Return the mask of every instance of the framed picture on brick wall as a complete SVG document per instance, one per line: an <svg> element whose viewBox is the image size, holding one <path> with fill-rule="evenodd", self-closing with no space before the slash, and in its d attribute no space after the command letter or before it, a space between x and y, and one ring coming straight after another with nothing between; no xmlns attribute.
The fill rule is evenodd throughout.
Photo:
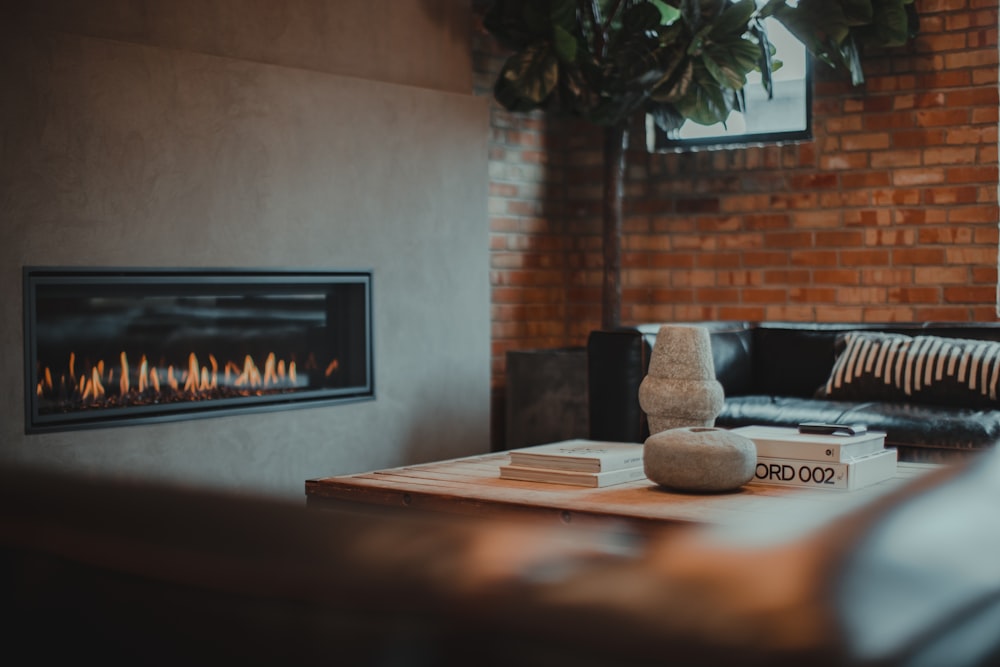
<svg viewBox="0 0 1000 667"><path fill-rule="evenodd" d="M751 72L744 88L746 107L745 111L733 111L726 122L708 126L689 121L670 134L657 127L647 116L647 148L653 152L672 152L800 142L812 139L812 86L811 59L807 50L779 21L770 18L765 21L769 38L776 47L774 58L782 64L773 74L773 95L770 99L762 84L760 72Z"/></svg>

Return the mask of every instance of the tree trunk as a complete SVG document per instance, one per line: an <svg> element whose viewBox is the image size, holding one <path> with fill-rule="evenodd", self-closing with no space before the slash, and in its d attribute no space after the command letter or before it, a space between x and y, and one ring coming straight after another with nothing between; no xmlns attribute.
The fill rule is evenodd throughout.
<svg viewBox="0 0 1000 667"><path fill-rule="evenodd" d="M627 122L604 128L603 224L603 276L602 299L602 329L607 330L620 327L622 302L621 279L621 242L623 226L623 207L625 176L625 158L628 141Z"/></svg>

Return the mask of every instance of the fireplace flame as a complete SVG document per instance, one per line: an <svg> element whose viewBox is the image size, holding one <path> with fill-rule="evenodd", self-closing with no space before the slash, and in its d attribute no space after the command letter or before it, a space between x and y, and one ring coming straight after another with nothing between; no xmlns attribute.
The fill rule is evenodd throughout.
<svg viewBox="0 0 1000 667"><path fill-rule="evenodd" d="M148 386L148 375L149 371L148 366L148 361L145 355L142 355L140 362L138 377L138 391L141 393L147 390Z"/></svg>
<svg viewBox="0 0 1000 667"><path fill-rule="evenodd" d="M121 395L125 395L129 393L130 386L129 377L129 368L126 354L124 351L120 354L121 376L119 382Z"/></svg>
<svg viewBox="0 0 1000 667"><path fill-rule="evenodd" d="M90 399L95 400L101 399L105 394L105 390L102 384L98 370L95 366L92 370L90 379L82 378L83 382L82 396L84 400Z"/></svg>
<svg viewBox="0 0 1000 667"><path fill-rule="evenodd" d="M262 371L250 355L246 355L241 366L230 360L220 364L215 355L208 355L208 364L204 366L193 352L188 355L187 370L168 365L162 373L144 354L134 368L123 350L119 355L119 363L105 371L105 361L99 360L77 376L77 354L71 352L66 374L60 376L59 388L54 385L52 368L44 367L35 391L39 397L64 401L73 401L86 407L101 403L111 407L142 404L167 400L191 400L216 397L208 394L221 391L241 395L258 394L266 390L284 391L301 387L295 360L279 359L274 352L267 354ZM327 377L337 369L339 361L333 360L326 369ZM105 387L117 387L118 395L110 395Z"/></svg>
<svg viewBox="0 0 1000 667"><path fill-rule="evenodd" d="M191 353L188 359L188 367L187 378L184 385L184 391L187 392L194 393L198 391L199 366L197 358L195 354Z"/></svg>
<svg viewBox="0 0 1000 667"><path fill-rule="evenodd" d="M276 358L273 352L267 356L265 363L265 368L262 381L265 386L273 384L276 385L280 382L277 367Z"/></svg>

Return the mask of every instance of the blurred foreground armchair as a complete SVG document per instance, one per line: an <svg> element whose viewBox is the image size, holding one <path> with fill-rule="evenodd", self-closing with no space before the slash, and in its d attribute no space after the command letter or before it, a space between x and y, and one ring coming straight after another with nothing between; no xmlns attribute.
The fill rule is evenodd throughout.
<svg viewBox="0 0 1000 667"><path fill-rule="evenodd" d="M498 520L333 512L253 497L19 469L0 472L0 544L7 651L33 656L34 664L93 657L107 663L170 664L531 665L950 665L995 664L1000 646L1000 455L990 455L922 478L893 495L809 532L671 527L639 535L616 523L587 529Z"/></svg>

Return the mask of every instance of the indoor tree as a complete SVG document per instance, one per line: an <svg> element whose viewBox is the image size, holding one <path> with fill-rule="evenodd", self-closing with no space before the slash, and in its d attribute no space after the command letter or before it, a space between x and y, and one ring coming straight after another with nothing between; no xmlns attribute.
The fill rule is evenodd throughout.
<svg viewBox="0 0 1000 667"><path fill-rule="evenodd" d="M742 109L748 73L759 70L763 87L770 93L772 71L781 65L767 36L764 18L775 17L820 61L850 74L854 86L864 82L860 56L865 46L893 47L905 44L916 33L917 17L912 0L723 0L494 0L484 16L484 27L511 53L495 81L494 96L503 107L515 113L543 109L579 117L604 129L602 328L609 329L619 326L621 309L621 241L625 167L628 132L640 115L649 115L660 128L669 133L688 120L705 125L724 123L734 109Z"/></svg>

